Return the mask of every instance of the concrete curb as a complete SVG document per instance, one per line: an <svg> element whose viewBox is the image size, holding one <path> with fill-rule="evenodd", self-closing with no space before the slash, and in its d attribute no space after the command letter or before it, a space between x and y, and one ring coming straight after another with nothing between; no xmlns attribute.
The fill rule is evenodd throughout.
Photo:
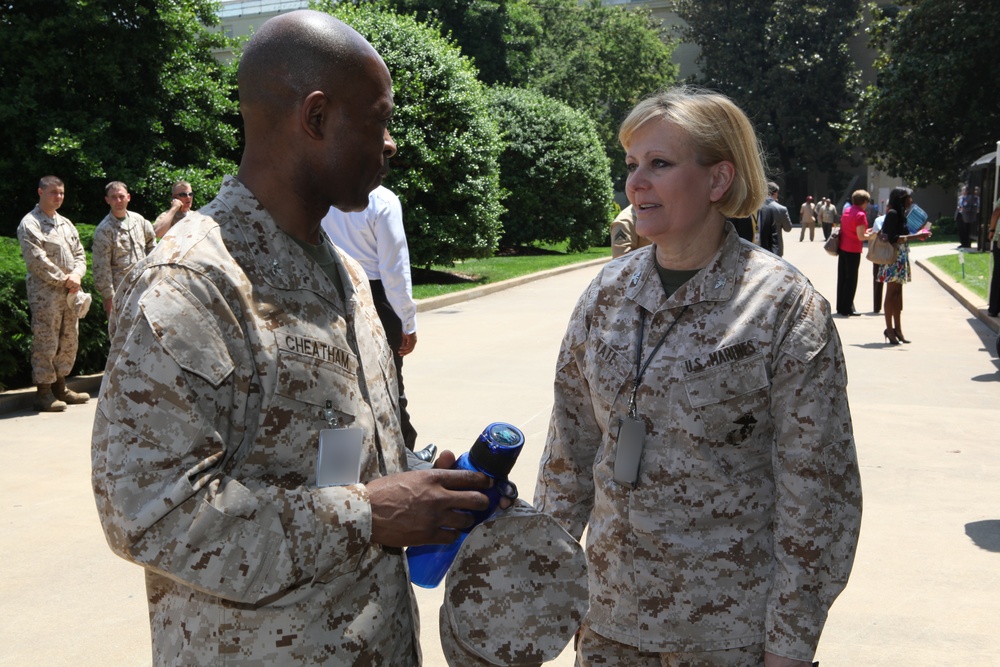
<svg viewBox="0 0 1000 667"><path fill-rule="evenodd" d="M609 257L564 266L478 287L417 301L417 312L425 312L467 301L531 282L571 271L599 265L611 261ZM31 409L35 387L0 392L0 415L16 411ZM103 378L103 373L68 378L67 385L75 391L83 391L91 394L95 400Z"/></svg>
<svg viewBox="0 0 1000 667"><path fill-rule="evenodd" d="M469 289L417 301L417 312L425 312L495 293L537 280L557 275L571 271L607 263L612 258L608 257L590 261L571 264L540 272L526 275Z"/></svg>
<svg viewBox="0 0 1000 667"><path fill-rule="evenodd" d="M1000 319L989 316L987 309L988 307L979 296L957 281L952 277L924 258L915 260L915 264L926 271L933 278L971 313L996 333L1000 333Z"/></svg>

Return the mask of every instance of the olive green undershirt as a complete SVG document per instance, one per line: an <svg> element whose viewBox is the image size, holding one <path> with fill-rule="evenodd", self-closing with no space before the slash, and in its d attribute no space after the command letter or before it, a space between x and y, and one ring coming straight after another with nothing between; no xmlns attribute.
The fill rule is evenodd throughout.
<svg viewBox="0 0 1000 667"><path fill-rule="evenodd" d="M338 270L336 256L333 246L325 240L318 245L314 245L310 243L288 235L292 239L316 262L327 276L334 284L342 300L345 300L345 291L341 276Z"/></svg>
<svg viewBox="0 0 1000 667"><path fill-rule="evenodd" d="M670 270L661 266L656 261L656 268L661 282L668 298L702 269L686 270Z"/></svg>

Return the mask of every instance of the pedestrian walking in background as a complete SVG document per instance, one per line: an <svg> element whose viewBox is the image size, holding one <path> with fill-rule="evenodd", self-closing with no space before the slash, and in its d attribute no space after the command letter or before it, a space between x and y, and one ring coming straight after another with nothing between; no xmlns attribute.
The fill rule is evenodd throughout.
<svg viewBox="0 0 1000 667"><path fill-rule="evenodd" d="M816 220L816 208L813 202L812 196L807 196L805 201L800 208L800 224L801 228L800 235L800 243L804 240L806 230L808 230L810 243L814 240L814 235Z"/></svg>
<svg viewBox="0 0 1000 667"><path fill-rule="evenodd" d="M870 201L869 192L859 189L852 194L850 209L846 211L840 222L841 227L839 237L836 306L837 313L846 317L859 315L854 306L854 301L858 280L860 261L867 230L867 221L866 210Z"/></svg>
<svg viewBox="0 0 1000 667"><path fill-rule="evenodd" d="M766 186L767 190L767 196L758 213L759 244L763 248L781 257L784 251L783 238L783 233L791 231L792 227L790 218L787 208L778 202L780 188L776 182L768 182Z"/></svg>
<svg viewBox="0 0 1000 667"><path fill-rule="evenodd" d="M892 345L911 342L904 335L901 327L902 295L903 285L911 280L908 240L924 240L930 237L930 230L922 230L909 235L905 217L913 203L911 188L897 187L891 191L881 231L887 235L889 242L896 246L897 258L894 263L880 266L879 281L885 284L886 291L883 307L886 327L883 333L885 340Z"/></svg>
<svg viewBox="0 0 1000 667"><path fill-rule="evenodd" d="M825 240L829 239L833 228L838 222L836 206L832 204L830 198L824 197L817 209L817 215L820 222L823 234Z"/></svg>
<svg viewBox="0 0 1000 667"><path fill-rule="evenodd" d="M998 198L994 205L989 224L988 233L992 255L992 268L988 304L988 314L992 317L1000 317L1000 236L997 232L998 219L1000 219L1000 198Z"/></svg>

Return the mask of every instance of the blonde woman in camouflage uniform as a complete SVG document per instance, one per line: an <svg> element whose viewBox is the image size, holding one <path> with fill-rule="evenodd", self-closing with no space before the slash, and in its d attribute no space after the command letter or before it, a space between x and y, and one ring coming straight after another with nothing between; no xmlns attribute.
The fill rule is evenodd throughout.
<svg viewBox="0 0 1000 667"><path fill-rule="evenodd" d="M799 667L810 665L830 606L847 582L860 529L861 499L842 350L826 301L794 267L740 238L724 218L748 216L760 207L766 187L758 143L749 120L727 97L681 88L643 100L619 130L629 170L626 192L637 213L637 231L655 244L609 262L583 294L570 321L557 364L554 406L535 498L536 507L555 516L578 539L588 525L590 608L580 633L577 665L725 667Z"/></svg>

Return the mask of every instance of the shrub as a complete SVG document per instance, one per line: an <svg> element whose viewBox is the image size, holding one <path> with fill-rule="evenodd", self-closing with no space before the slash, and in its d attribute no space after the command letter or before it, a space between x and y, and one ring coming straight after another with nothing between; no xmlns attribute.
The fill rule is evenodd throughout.
<svg viewBox="0 0 1000 667"><path fill-rule="evenodd" d="M607 228L615 208L609 162L593 121L586 115L557 100L532 91L499 87L492 90L492 106L501 128L504 150L501 159L501 185L509 194L506 213L502 218L504 231L501 240L503 246L530 244L535 241L557 243L568 239L570 252L606 243Z"/></svg>
<svg viewBox="0 0 1000 667"><path fill-rule="evenodd" d="M956 221L953 217L947 216L942 216L932 224L932 233L945 234L953 234L957 233L957 226Z"/></svg>
<svg viewBox="0 0 1000 667"><path fill-rule="evenodd" d="M30 359L31 343L30 312L26 290L26 269L17 238L0 237L0 389L32 386ZM107 332L108 324L101 298L93 283L92 264L89 249L95 226L79 224L77 228L88 255L88 271L82 282L83 289L92 295L93 302L87 315L79 324L80 345L73 374L87 374L103 371L106 363L109 341Z"/></svg>
<svg viewBox="0 0 1000 667"><path fill-rule="evenodd" d="M316 7L336 16L363 34L382 56L392 76L396 108L390 130L399 150L385 184L400 197L412 265L451 264L457 259L491 256L497 246L500 232L501 196L497 158L500 152L500 139L487 102L487 95L470 61L433 29L409 17L398 16L367 2L356 5L325 0Z"/></svg>

